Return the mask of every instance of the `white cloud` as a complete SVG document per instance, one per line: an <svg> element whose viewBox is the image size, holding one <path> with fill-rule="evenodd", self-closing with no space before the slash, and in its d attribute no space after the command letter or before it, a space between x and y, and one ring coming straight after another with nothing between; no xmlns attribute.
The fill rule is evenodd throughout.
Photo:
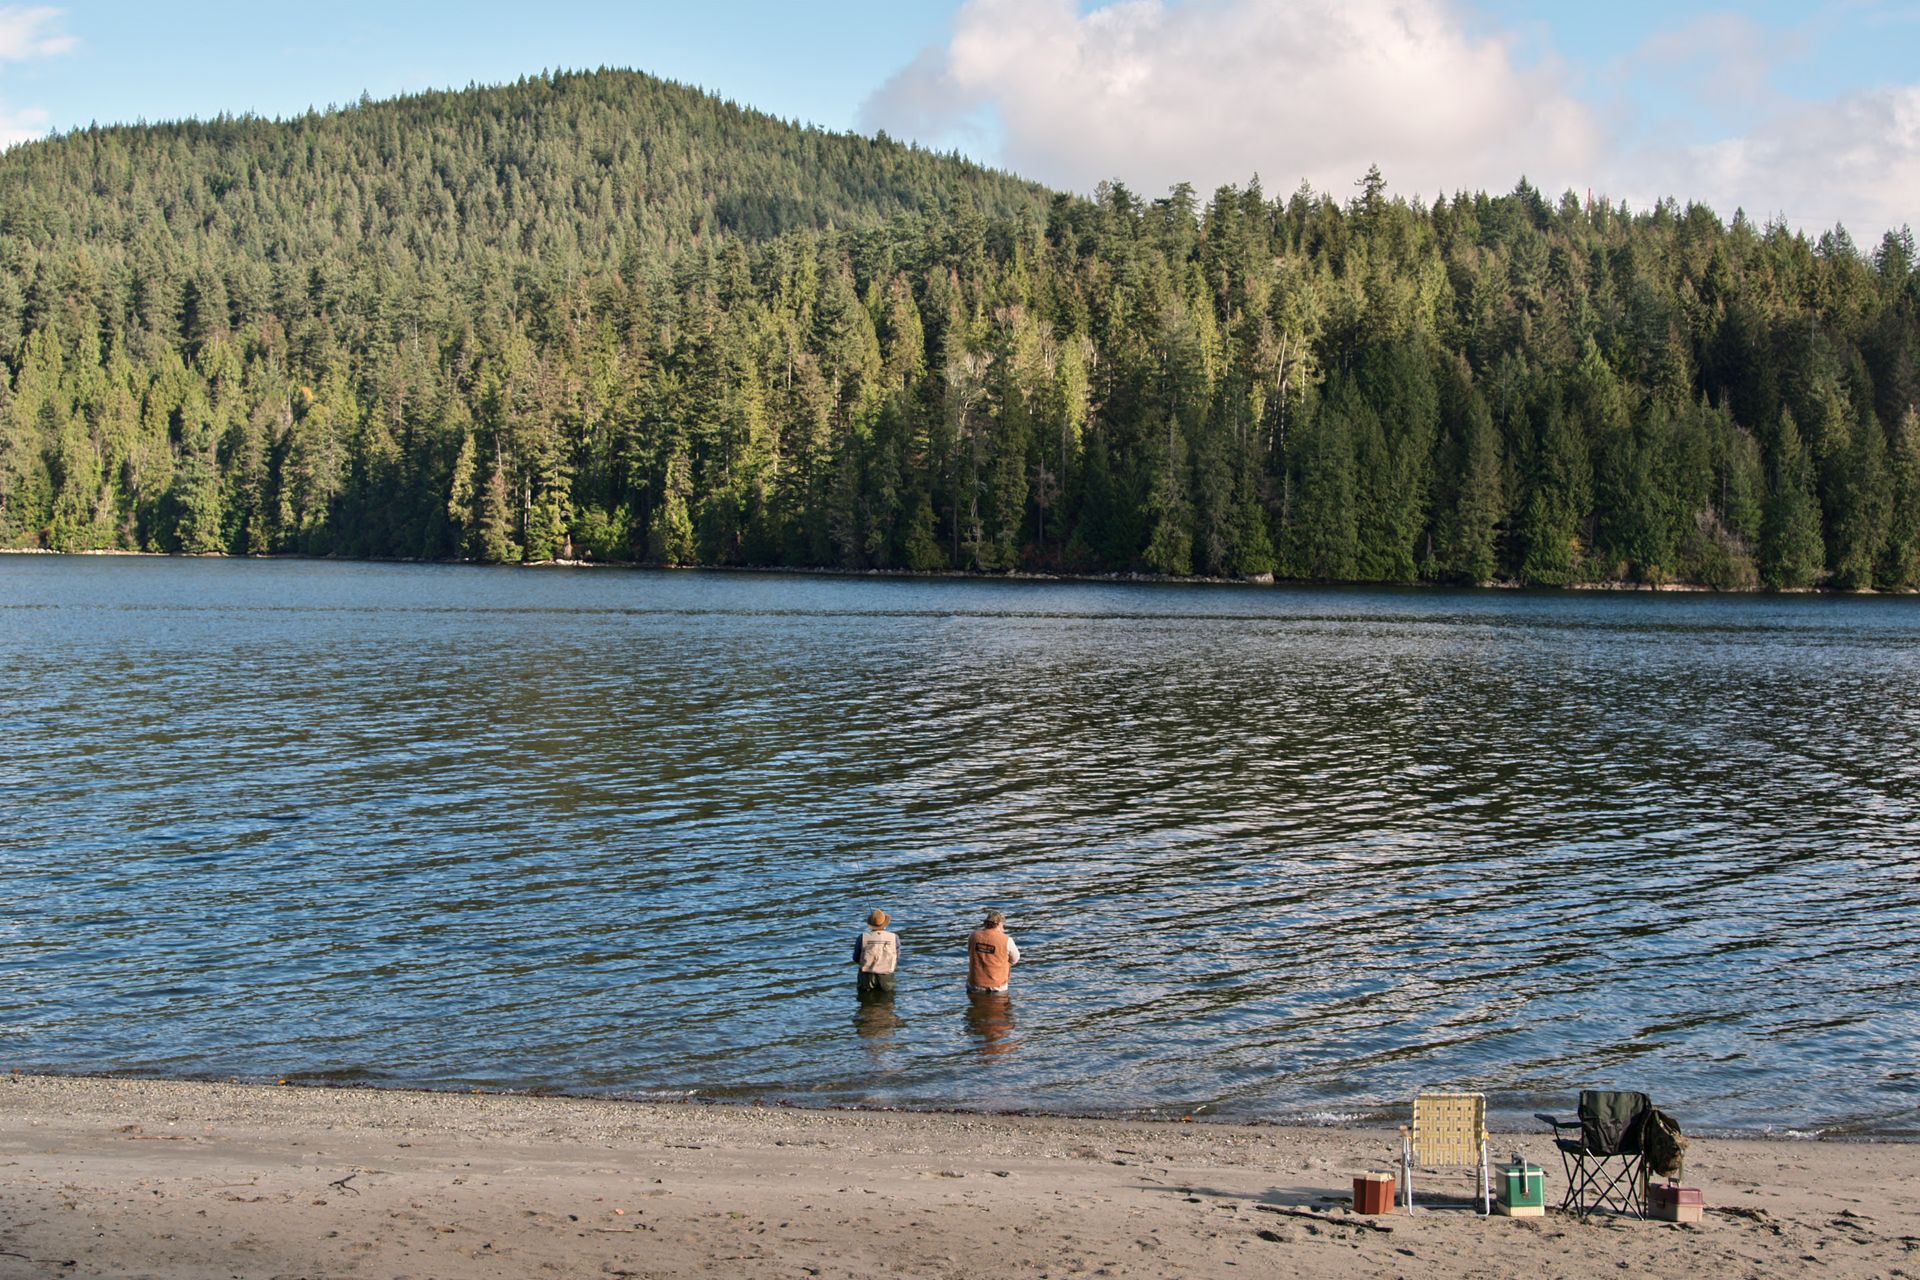
<svg viewBox="0 0 1920 1280"><path fill-rule="evenodd" d="M1645 206L1660 195L1707 202L1725 217L1741 206L1757 219L1778 214L1809 230L1843 220L1866 240L1889 226L1920 220L1920 85L1883 87L1817 102L1791 98L1775 86L1805 49L1803 33L1772 31L1732 13L1693 19L1654 36L1627 65L1585 78L1553 58L1529 62L1519 37L1493 30L1454 0L1124 0L1082 13L1075 0L968 0L956 14L952 38L895 74L863 107L863 124L937 145L955 145L1051 184L1081 191L1110 176L1151 194L1184 179L1203 190L1259 172L1272 192L1302 179L1341 194L1374 162L1402 194L1509 189L1524 174L1548 194L1593 188Z"/></svg>
<svg viewBox="0 0 1920 1280"><path fill-rule="evenodd" d="M1792 74L1811 49L1809 28L1766 29L1744 16L1716 13L1656 34L1619 70L1622 77L1675 90L1665 118L1644 120L1636 144L1621 147L1610 163L1608 188L1643 207L1662 194L1705 202L1725 217L1742 207L1756 220L1778 217L1803 230L1818 231L1843 222L1870 242L1882 231L1920 219L1920 84L1867 87L1823 99L1797 96L1784 87L1802 77Z"/></svg>
<svg viewBox="0 0 1920 1280"><path fill-rule="evenodd" d="M999 119L1001 161L1019 172L1082 191L1108 176L1154 191L1183 178L1204 189L1260 172L1272 187L1305 178L1326 189L1344 190L1376 162L1399 191L1431 193L1468 186L1507 190L1524 172L1549 189L1582 179L1598 151L1602 133L1589 110L1559 88L1556 67L1521 67L1509 41L1471 34L1448 0L1126 0L1082 15L1072 0L971 0L959 11L951 44L929 52L892 78L865 106L865 123L933 141L984 105Z"/></svg>
<svg viewBox="0 0 1920 1280"><path fill-rule="evenodd" d="M43 110L32 108L15 111L0 105L0 152L21 142L33 140L45 136L48 126L48 114Z"/></svg>
<svg viewBox="0 0 1920 1280"><path fill-rule="evenodd" d="M29 61L63 54L76 47L77 39L58 30L57 25L64 11L53 7L0 6L0 63ZM48 129L48 112L36 107L13 108L0 100L0 151L45 136Z"/></svg>
<svg viewBox="0 0 1920 1280"><path fill-rule="evenodd" d="M32 7L0 6L0 61L20 61L56 55L70 51L77 43L75 38L54 29L63 11L57 8L42 6Z"/></svg>
<svg viewBox="0 0 1920 1280"><path fill-rule="evenodd" d="M1825 229L1843 221L1868 249L1884 230L1920 221L1920 84L1861 92L1830 101L1785 105L1775 110L1760 128L1736 138L1644 157L1644 170L1667 187L1706 200L1725 216L1742 205L1756 221L1779 215L1804 230Z"/></svg>

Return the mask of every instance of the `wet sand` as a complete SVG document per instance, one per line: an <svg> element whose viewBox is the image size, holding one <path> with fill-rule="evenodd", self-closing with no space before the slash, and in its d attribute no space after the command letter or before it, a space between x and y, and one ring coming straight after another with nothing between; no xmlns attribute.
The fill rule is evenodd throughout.
<svg viewBox="0 0 1920 1280"><path fill-rule="evenodd" d="M0 1077L0 1278L55 1276L219 1277L830 1276L1699 1276L1920 1277L1920 1145L1695 1139L1687 1182L1703 1187L1710 1209L1699 1227L1609 1218L1484 1219L1463 1210L1362 1219L1344 1209L1353 1173L1391 1167L1398 1137L1389 1131L631 1103L474 1095L16 1076ZM1497 1156L1517 1149L1548 1168L1550 1200L1561 1190L1558 1160L1541 1134L1498 1135ZM1464 1193L1471 1182L1457 1177L1435 1189Z"/></svg>

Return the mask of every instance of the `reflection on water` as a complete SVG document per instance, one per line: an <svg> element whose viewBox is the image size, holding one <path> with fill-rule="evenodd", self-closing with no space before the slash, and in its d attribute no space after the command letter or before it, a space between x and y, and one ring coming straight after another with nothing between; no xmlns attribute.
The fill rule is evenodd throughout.
<svg viewBox="0 0 1920 1280"><path fill-rule="evenodd" d="M893 1048L895 1035L906 1023L896 1010L894 997L888 993L872 992L858 995L858 1009L852 1021L864 1048L871 1057L875 1066L884 1069L898 1069L900 1065L889 1051Z"/></svg>
<svg viewBox="0 0 1920 1280"><path fill-rule="evenodd" d="M1919 1091L1920 963L1911 945L1920 869L1920 601L1185 588L336 564L0 558L0 1043L9 1066L970 1106L1178 1109L1267 1117L1381 1114L1423 1085L1486 1088L1506 1114L1564 1108L1579 1087L1644 1088L1691 1125L1913 1128ZM851 1021L846 925L878 902L896 913L903 955L895 1025ZM965 935L992 905L1019 922L1018 1031L979 1017L964 993Z"/></svg>
<svg viewBox="0 0 1920 1280"><path fill-rule="evenodd" d="M1011 994L991 992L969 992L965 1018L968 1031L979 1040L979 1051L984 1057L995 1058L1014 1053L1020 1042L1015 1038L1016 1026Z"/></svg>

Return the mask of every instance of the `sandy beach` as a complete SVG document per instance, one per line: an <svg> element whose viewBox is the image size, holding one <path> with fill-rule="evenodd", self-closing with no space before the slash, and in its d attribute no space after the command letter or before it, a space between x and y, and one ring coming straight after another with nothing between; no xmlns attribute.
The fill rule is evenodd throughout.
<svg viewBox="0 0 1920 1280"><path fill-rule="evenodd" d="M1387 1131L667 1104L14 1075L0 1079L0 1277L77 1276L225 1277L808 1276L1598 1276L1635 1275L1900 1277L1920 1274L1920 1145L1695 1139L1688 1166L1711 1206L1699 1227L1607 1218L1484 1219L1461 1210L1363 1219L1344 1208L1353 1172L1389 1167L1395 1136ZM1550 1200L1560 1191L1558 1160L1537 1133L1496 1139L1550 1168Z"/></svg>

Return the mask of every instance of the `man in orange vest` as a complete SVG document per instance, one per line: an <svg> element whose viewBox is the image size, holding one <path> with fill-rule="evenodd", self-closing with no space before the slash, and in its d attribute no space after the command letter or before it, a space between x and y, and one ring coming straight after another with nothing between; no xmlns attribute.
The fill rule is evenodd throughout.
<svg viewBox="0 0 1920 1280"><path fill-rule="evenodd" d="M998 910L987 911L983 924L969 936L969 965L967 986L970 993L1005 993L1009 987L1011 967L1019 962L1020 954L1017 945L1004 929L1004 915Z"/></svg>

